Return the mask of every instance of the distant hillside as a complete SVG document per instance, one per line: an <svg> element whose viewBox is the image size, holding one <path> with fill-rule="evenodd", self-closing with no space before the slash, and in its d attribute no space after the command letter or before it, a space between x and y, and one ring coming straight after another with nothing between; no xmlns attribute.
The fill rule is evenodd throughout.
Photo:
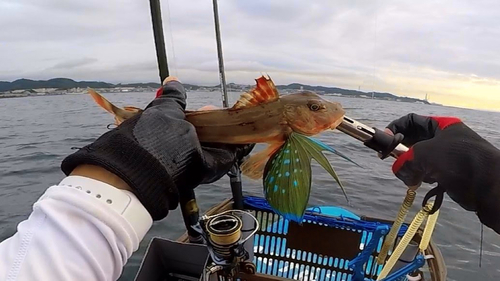
<svg viewBox="0 0 500 281"><path fill-rule="evenodd" d="M160 87L160 83L157 83L151 82L149 83L139 83L121 84L121 83L113 85L114 84L109 84L112 85L114 86L112 87L143 87L158 88Z"/></svg>
<svg viewBox="0 0 500 281"><path fill-rule="evenodd" d="M345 89L334 87L314 86L303 84L295 83L285 85L276 85L277 89L281 91L296 91L301 89L315 92L321 95L328 94L339 94L343 96L357 97L368 98L372 98L388 100L396 100L408 102L420 102L426 104L430 104L428 101L415 98L405 97L398 96L390 93L372 92L361 92L363 91ZM227 88L233 89L248 90L253 86L229 83ZM209 86L205 87L197 86L205 89L220 89L220 84L215 86Z"/></svg>
<svg viewBox="0 0 500 281"><path fill-rule="evenodd" d="M4 82L0 81L0 93L3 92L18 90L25 90L32 91L33 89L50 88L62 89L63 90L77 88L110 88L121 87L144 88L152 88L156 89L160 87L160 83L145 83L115 84L98 81L76 81L66 78L56 78L48 80L41 80L19 79L12 82ZM378 99L399 100L409 102L420 102L429 104L426 100L422 100L414 98L404 97L397 96L389 93L369 92L364 92L355 90L351 90L334 87L314 86L296 83L286 85L277 85L278 90L284 91L285 90L292 91L301 89L306 90L313 91L319 94L339 94L344 96L361 97L369 98L373 97ZM212 86L201 86L189 84L183 84L187 90L208 90L212 91L220 89L220 85ZM248 90L253 86L229 83L227 88L234 90Z"/></svg>
<svg viewBox="0 0 500 281"><path fill-rule="evenodd" d="M104 82L91 81L81 82L77 82L71 79L63 78L56 78L48 80L41 80L19 79L12 82L0 82L0 92L5 91L19 90L28 89L51 88L69 89L70 88L84 87L105 88L113 87L114 85Z"/></svg>
<svg viewBox="0 0 500 281"><path fill-rule="evenodd" d="M121 84L123 83L115 84L98 81L76 81L71 79L65 78L55 78L48 80L40 80L20 79L10 82L0 81L0 92L3 92L17 90L26 90L46 88L71 89L72 88L103 88L124 87L128 87L159 88L161 83L156 83L152 82L148 83L137 83ZM192 90L196 90L200 88L200 86L188 84L184 84L185 88Z"/></svg>
<svg viewBox="0 0 500 281"><path fill-rule="evenodd" d="M287 85L277 85L278 90L298 90L302 88L303 90L307 90L316 92L320 94L339 94L347 96L358 96L356 97L363 96L372 97L377 98L400 99L402 98L408 101L412 101L417 102L417 101L426 102L420 99L404 97L397 96L393 94L388 93L372 92L364 92L355 90L351 90L333 87L316 86L312 86L303 84L295 83Z"/></svg>
<svg viewBox="0 0 500 281"><path fill-rule="evenodd" d="M41 80L19 79L12 82L6 82L0 81L0 92L16 90L24 90L46 88L70 89L73 88L85 88L89 87L94 88L102 88L125 87L150 87L157 88L161 85L158 83L144 83L122 84L114 84L98 81L75 81L71 79L65 78L56 78L48 80Z"/></svg>

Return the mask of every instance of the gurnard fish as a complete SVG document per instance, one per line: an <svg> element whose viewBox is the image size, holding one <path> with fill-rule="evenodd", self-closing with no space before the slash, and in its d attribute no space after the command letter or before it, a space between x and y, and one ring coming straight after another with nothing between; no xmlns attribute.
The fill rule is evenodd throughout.
<svg viewBox="0 0 500 281"><path fill-rule="evenodd" d="M345 112L340 104L322 99L319 95L309 91L302 91L292 94L280 96L272 80L268 77L262 76L256 80L256 86L249 92L243 94L232 108L191 111L186 111L186 120L194 125L200 142L236 144L267 143L267 148L250 156L240 167L243 174L252 179L262 179L266 199L275 212L290 220L301 223L309 200L311 185L311 159L316 160L338 183L347 201L349 201L343 185L336 173L322 151L329 151L357 165L347 157L318 140L310 137L326 130L334 129L342 122ZM139 108L128 106L121 109L90 88L89 92L97 104L115 116L116 125L144 110Z"/></svg>

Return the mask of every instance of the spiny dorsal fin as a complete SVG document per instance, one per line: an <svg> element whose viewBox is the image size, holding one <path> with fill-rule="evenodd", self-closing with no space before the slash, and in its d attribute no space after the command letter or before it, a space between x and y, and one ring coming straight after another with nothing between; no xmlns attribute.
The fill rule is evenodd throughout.
<svg viewBox="0 0 500 281"><path fill-rule="evenodd" d="M237 109L254 106L264 103L266 103L278 100L279 96L278 92L273 82L270 77L261 76L256 80L257 84L256 87L249 92L242 95L232 108Z"/></svg>

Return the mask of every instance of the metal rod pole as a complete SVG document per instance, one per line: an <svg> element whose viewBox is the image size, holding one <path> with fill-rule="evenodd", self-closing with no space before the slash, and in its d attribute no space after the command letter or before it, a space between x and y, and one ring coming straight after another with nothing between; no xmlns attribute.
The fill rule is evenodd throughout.
<svg viewBox="0 0 500 281"><path fill-rule="evenodd" d="M153 31L154 35L156 52L160 79L160 84L162 84L165 78L169 76L169 73L167 59L165 44L163 30L162 21L160 4L159 0L150 0L150 8L152 20Z"/></svg>
<svg viewBox="0 0 500 281"><path fill-rule="evenodd" d="M222 47L220 30L219 23L218 9L217 0L213 0L214 18L217 47L219 68L220 80L222 93L223 107L229 107L228 100L224 67ZM243 198L241 176L241 172L238 165L236 163L228 174L230 178L230 182L233 199L233 209L243 209Z"/></svg>
<svg viewBox="0 0 500 281"><path fill-rule="evenodd" d="M169 76L169 72L163 30L160 3L159 0L150 0L150 7L152 22L157 58L160 80L160 85ZM181 210L190 242L195 243L201 243L202 241L201 235L192 229L191 226L195 225L198 221L199 215L199 210L196 201L194 190L188 190L179 194L180 200Z"/></svg>
<svg viewBox="0 0 500 281"><path fill-rule="evenodd" d="M215 25L216 41L217 45L218 59L220 79L222 94L223 103L223 107L229 107L228 100L227 90L226 87L226 82L224 68L223 56L221 38L219 23L218 9L217 0L213 0L214 17Z"/></svg>

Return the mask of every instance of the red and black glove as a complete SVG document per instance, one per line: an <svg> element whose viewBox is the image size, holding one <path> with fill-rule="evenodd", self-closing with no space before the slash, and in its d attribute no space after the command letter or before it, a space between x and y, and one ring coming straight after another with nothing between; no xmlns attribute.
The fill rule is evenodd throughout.
<svg viewBox="0 0 500 281"><path fill-rule="evenodd" d="M424 182L431 184L438 183L437 187L428 195L436 195L445 192L464 209L475 212L483 224L491 228L500 234L500 151L495 147L476 133L459 119L454 117L428 117L411 113L390 123L387 128L395 134L400 133L404 135L403 144L410 147L409 151L399 157L392 167L394 174L408 186L414 186Z"/></svg>

